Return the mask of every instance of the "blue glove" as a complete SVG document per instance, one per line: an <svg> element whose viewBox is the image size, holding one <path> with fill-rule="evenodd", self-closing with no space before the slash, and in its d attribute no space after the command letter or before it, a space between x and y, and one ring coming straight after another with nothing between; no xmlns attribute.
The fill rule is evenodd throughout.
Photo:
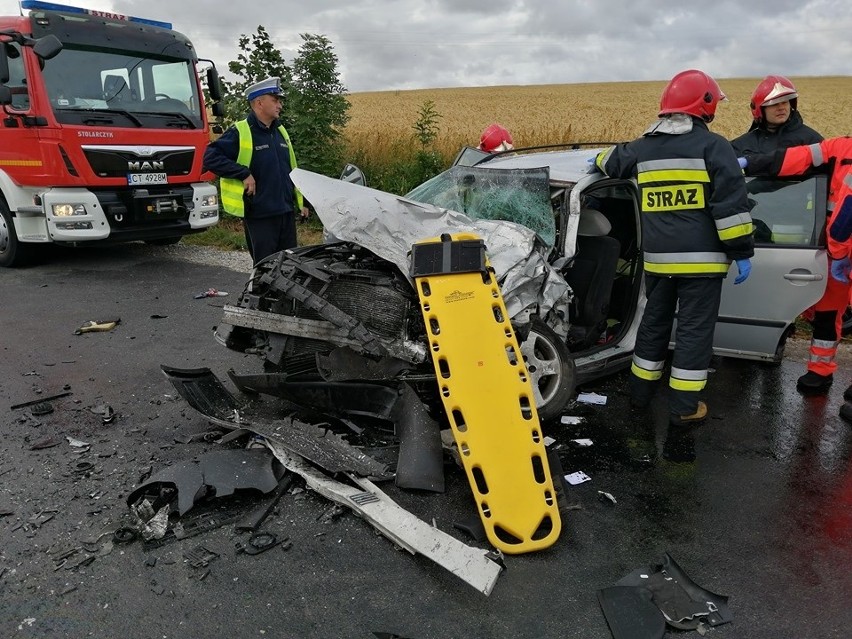
<svg viewBox="0 0 852 639"><path fill-rule="evenodd" d="M736 285L740 284L748 278L751 271L751 264L750 259L746 258L742 259L737 259L736 263L739 275L735 278L734 283Z"/></svg>
<svg viewBox="0 0 852 639"><path fill-rule="evenodd" d="M600 169L597 167L596 162L597 156L594 156L587 159L588 166L589 165L587 173L591 174L593 173L600 172Z"/></svg>
<svg viewBox="0 0 852 639"><path fill-rule="evenodd" d="M738 157L737 159L740 169L744 169L748 166L748 162L747 158L743 157Z"/></svg>
<svg viewBox="0 0 852 639"><path fill-rule="evenodd" d="M849 277L850 269L852 269L852 262L849 257L845 257L838 260L832 260L830 266L831 276L836 280L842 283L850 283Z"/></svg>

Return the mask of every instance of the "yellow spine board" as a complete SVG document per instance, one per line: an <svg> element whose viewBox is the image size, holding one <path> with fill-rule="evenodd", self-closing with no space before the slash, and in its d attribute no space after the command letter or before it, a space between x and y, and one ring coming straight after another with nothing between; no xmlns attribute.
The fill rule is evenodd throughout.
<svg viewBox="0 0 852 639"><path fill-rule="evenodd" d="M440 393L489 541L505 553L516 554L539 550L551 546L561 533L561 522L530 381L496 279L486 258L487 274L476 272L440 274L415 278ZM451 235L452 241L479 240L474 234ZM431 244L441 240L433 239L419 244Z"/></svg>

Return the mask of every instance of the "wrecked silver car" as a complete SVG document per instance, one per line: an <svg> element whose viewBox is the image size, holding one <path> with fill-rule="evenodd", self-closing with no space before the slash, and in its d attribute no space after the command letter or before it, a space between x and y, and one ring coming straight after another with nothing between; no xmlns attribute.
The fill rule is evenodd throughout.
<svg viewBox="0 0 852 639"><path fill-rule="evenodd" d="M284 372L293 379L323 379L316 356L344 346L377 363L390 378L412 383L425 399L436 391L423 323L409 271L411 244L448 233L472 233L483 239L531 377L539 417L545 421L560 415L577 385L629 366L643 306L639 192L633 180L612 179L587 169L596 149L547 150L469 157L402 197L300 170L291 173L295 183L314 206L332 242L279 253L258 265L237 305L227 306L216 338L227 347L261 353L267 370ZM758 238L753 277L735 289L731 278L725 282L714 344L716 353L771 362L779 361L794 319L822 296L826 272L820 239L825 203L826 180L820 176L800 181L755 181L748 186L755 205L751 216L771 233ZM780 232L794 224L801 231L791 239Z"/></svg>
<svg viewBox="0 0 852 639"><path fill-rule="evenodd" d="M573 393L575 382L573 361L566 342L571 295L569 284L549 260L556 236L547 169L499 172L492 181L488 173L465 168L467 174L473 173L486 190L482 216L465 215L449 208L426 204L300 171L293 174L299 186L320 213L324 225L340 242L283 252L259 264L237 305L225 307L224 324L217 333L220 341L237 350L256 349L263 354L267 370L283 371L292 379L321 379L316 355L344 346L371 358L394 362L396 378L411 382L425 394L435 394L434 370L428 358L426 335L414 287L408 274L411 244L444 233L473 233L484 239L493 268L498 274L505 304L520 339L522 354L529 368L540 416L545 419L557 416ZM506 219L519 206L528 213L527 226Z"/></svg>

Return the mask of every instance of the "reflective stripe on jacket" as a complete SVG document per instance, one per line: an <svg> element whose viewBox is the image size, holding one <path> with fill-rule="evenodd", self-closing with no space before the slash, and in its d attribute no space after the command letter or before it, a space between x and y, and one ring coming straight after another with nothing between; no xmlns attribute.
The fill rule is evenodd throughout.
<svg viewBox="0 0 852 639"><path fill-rule="evenodd" d="M780 158L776 157L772 173L782 176L799 175L805 173L812 167L818 167L828 164L833 166L828 198L829 216L826 229L829 256L838 259L852 255L852 239L847 237L844 241L839 241L832 236L831 230L837 215L846 198L852 198L852 137L839 137L806 146L791 147L785 150Z"/></svg>
<svg viewBox="0 0 852 639"><path fill-rule="evenodd" d="M732 260L751 257L754 252L753 228L745 183L732 148L727 140L709 131L702 121L694 118L691 130L681 133L672 133L653 130L633 142L615 146L600 153L595 162L597 167L607 175L624 179L635 176L639 185L645 272L662 276L725 277Z"/></svg>
<svg viewBox="0 0 852 639"><path fill-rule="evenodd" d="M245 188L242 180L222 177L220 181L220 191L223 209L236 217L243 217L245 213L243 194ZM235 162L249 168L253 151L253 143L251 131L248 121L244 119L235 123L235 127L238 133L239 145L239 152ZM283 125L279 125L278 130L287 144L291 170L297 168L296 156L288 134ZM294 188L296 209L297 213L303 206L303 199L299 190Z"/></svg>

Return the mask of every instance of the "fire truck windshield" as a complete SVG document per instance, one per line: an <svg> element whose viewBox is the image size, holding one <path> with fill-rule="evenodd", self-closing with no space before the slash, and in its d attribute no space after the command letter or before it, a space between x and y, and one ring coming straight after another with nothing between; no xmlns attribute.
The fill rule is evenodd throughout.
<svg viewBox="0 0 852 639"><path fill-rule="evenodd" d="M171 58L157 58L113 50L89 49L76 45L66 46L58 55L44 64L43 74L48 96L57 121L67 124L90 124L94 117L99 126L127 126L145 128L177 127L182 128L202 128L203 122L194 66L191 60Z"/></svg>

